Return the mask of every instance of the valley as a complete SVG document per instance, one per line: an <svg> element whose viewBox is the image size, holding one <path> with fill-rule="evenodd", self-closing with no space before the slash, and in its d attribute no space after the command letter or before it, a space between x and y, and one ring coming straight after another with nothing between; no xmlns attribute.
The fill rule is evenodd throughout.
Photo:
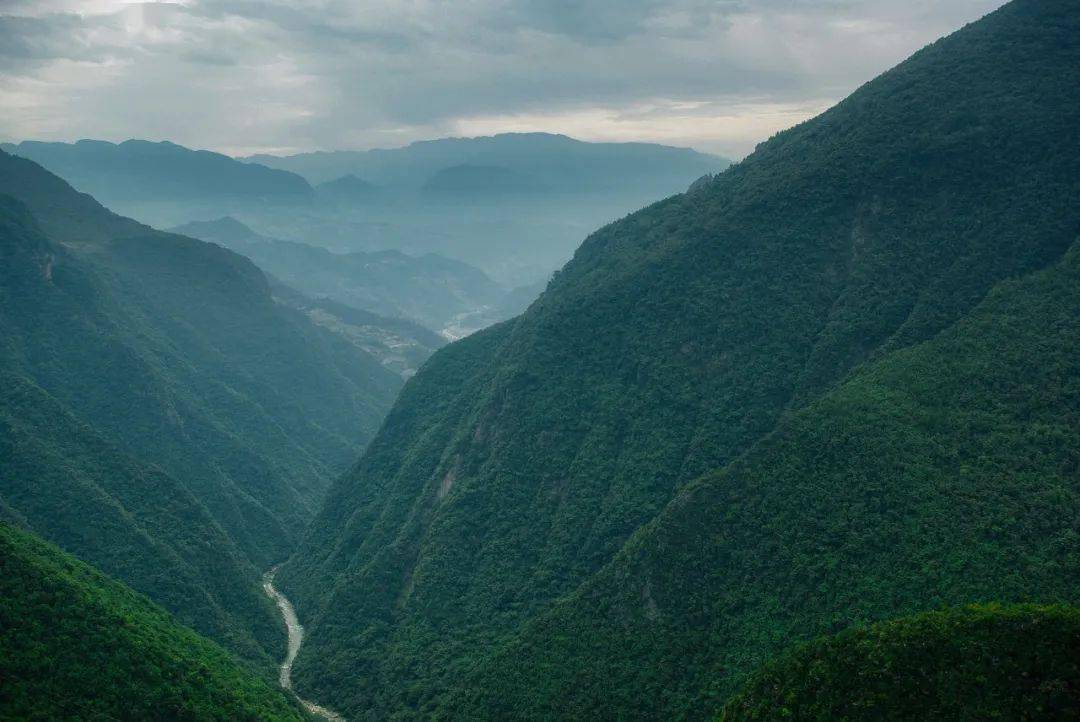
<svg viewBox="0 0 1080 722"><path fill-rule="evenodd" d="M263 578L263 589L278 607L287 630L287 652L280 666L279 683L283 690L293 693L291 677L293 663L303 642L304 630L297 617L291 602L274 587L273 582L277 567L266 572ZM345 722L341 716L315 703L298 697L299 701L307 711L330 722Z"/></svg>
<svg viewBox="0 0 1080 722"><path fill-rule="evenodd" d="M915 8L867 3L601 5L469 4L444 17L425 4L313 8L192 2L11 8L0 29L20 41L0 57L0 96L17 100L0 131L24 139L0 145L0 720L514 720L1077 721L1080 701L1080 83L1080 16L1076 0L948 0ZM75 94L64 82L72 67L88 78ZM340 63L354 74L330 82Z"/></svg>

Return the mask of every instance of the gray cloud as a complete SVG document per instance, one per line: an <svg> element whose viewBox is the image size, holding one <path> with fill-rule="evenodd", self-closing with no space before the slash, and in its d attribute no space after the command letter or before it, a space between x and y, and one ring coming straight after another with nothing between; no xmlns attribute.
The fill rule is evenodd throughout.
<svg viewBox="0 0 1080 722"><path fill-rule="evenodd" d="M93 0L0 0L0 135L9 139L168 138L184 144L238 152L393 145L436 135L522 130L552 130L589 138L663 140L739 155L786 123L801 120L940 35L993 9L1001 0L651 0L313 0L187 0L171 3Z"/></svg>

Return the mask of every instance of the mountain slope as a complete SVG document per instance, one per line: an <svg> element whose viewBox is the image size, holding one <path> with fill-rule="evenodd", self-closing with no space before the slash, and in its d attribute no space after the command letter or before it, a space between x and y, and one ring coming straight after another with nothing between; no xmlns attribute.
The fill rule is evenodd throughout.
<svg viewBox="0 0 1080 722"><path fill-rule="evenodd" d="M973 607L933 612L848 631L807 644L755 674L751 682L725 706L721 721L780 719L815 720L946 719L1075 719L1080 716L1080 663L1074 651L1080 646L1080 615L1075 608L1018 606L1010 607Z"/></svg>
<svg viewBox="0 0 1080 722"><path fill-rule="evenodd" d="M480 270L462 262L434 254L413 257L397 251L334 253L319 247L264 237L231 217L213 221L193 222L177 227L174 231L223 245L250 258L263 269L301 291L385 316L408 318L438 332L462 322L467 326L471 317L477 317L471 330L490 323L487 314L493 313L505 292Z"/></svg>
<svg viewBox="0 0 1080 722"><path fill-rule="evenodd" d="M1080 69L1077 20L1069 3L1021 0L919 53L823 115L770 140L745 161L687 194L663 201L593 234L524 316L441 350L409 384L356 469L334 487L301 550L278 576L311 632L295 669L298 686L348 714L382 716L449 711L484 717L714 713L733 679L781 645L818 630L814 611L768 627L769 587L724 628L724 611L698 617L692 579L725 578L711 541L725 530L717 507L688 521L682 536L667 525L696 478L752 452L787 415L809 407L858 368L917 346L964 319L997 283L1056 264L1080 233L1078 89L1066 80ZM1032 545L1032 563L1048 572L1026 578L1028 592L1059 598L1075 586L1051 571L1066 568L1067 548ZM634 555L642 527L673 530L647 568L612 561ZM988 589L987 565L964 573L954 566L958 603ZM665 610L652 575L666 571L664 593L682 601L664 628L651 622L652 601ZM786 517L791 533L835 519ZM902 600L878 602L877 613L901 613ZM945 546L918 548L935 566ZM831 613L849 622L859 609L839 605ZM1067 419L1071 400L1048 392ZM829 577L822 595L846 589ZM1074 349L1067 327L1055 343Z"/></svg>
<svg viewBox="0 0 1080 722"><path fill-rule="evenodd" d="M288 554L333 477L346 468L376 428L402 379L337 334L318 328L298 312L275 304L263 275L245 259L210 244L155 231L115 215L29 161L4 154L0 156L0 192L22 198L0 203L0 373L7 379L2 416L12 439L0 496L37 531L159 601L187 623L244 654L268 661L280 644L278 621L259 587L259 573ZM83 504L98 507L97 515L80 516Z"/></svg>
<svg viewBox="0 0 1080 722"><path fill-rule="evenodd" d="M1076 515L1080 500L1076 471L1080 450L1080 354L1080 244L1053 268L999 285L969 316L932 340L892 354L862 368L841 386L785 419L774 433L734 463L687 486L654 521L633 537L613 562L475 671L468 692L450 706L455 714L600 715L627 709L699 718L712 713L749 671L789 645L861 621L874 621L950 604L991 601L1075 603L1080 593L1080 548Z"/></svg>
<svg viewBox="0 0 1080 722"><path fill-rule="evenodd" d="M217 646L175 623L165 611L122 585L29 534L0 523L0 676L5 680L0 695L0 719L16 719L300 720L305 718L290 699L244 669Z"/></svg>

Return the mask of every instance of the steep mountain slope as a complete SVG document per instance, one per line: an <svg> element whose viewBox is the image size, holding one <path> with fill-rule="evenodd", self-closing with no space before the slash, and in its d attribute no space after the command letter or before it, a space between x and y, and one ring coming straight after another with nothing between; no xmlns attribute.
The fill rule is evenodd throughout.
<svg viewBox="0 0 1080 722"><path fill-rule="evenodd" d="M491 324L490 317L505 294L504 290L479 269L459 261L433 254L415 257L396 251L333 253L324 248L262 236L235 219L227 217L211 221L193 222L177 227L173 231L220 244L250 258L261 268L302 292L386 316L411 319L438 332L472 317L475 324L470 330Z"/></svg>
<svg viewBox="0 0 1080 722"><path fill-rule="evenodd" d="M482 666L450 709L531 715L608 715L617 710L696 717L712 714L747 672L793 642L862 622L909 614L942 605L986 601L1075 603L1080 596L1080 486L1076 472L1080 448L1080 243L1058 265L1020 280L1003 282L967 317L932 340L889 355L860 369L846 383L783 420L776 431L741 459L687 486L659 517L633 537L614 561Z"/></svg>
<svg viewBox="0 0 1080 722"><path fill-rule="evenodd" d="M846 720L921 719L990 720L1064 720L1080 718L1080 613L1071 607L1014 606L1010 607L973 607L928 613L848 631L807 644L757 673L747 687L726 704L720 720Z"/></svg>
<svg viewBox="0 0 1080 722"><path fill-rule="evenodd" d="M1068 573L1067 520L1057 510L1077 500L1067 472L1073 436L1049 451L1034 441L1013 458L986 457L1010 504L994 508L976 476L953 493L996 524L1027 511L1017 500L1033 484L1037 501L1000 550L956 531L936 465L918 487L888 486L896 505L911 504L954 545L915 535L907 557L881 556L881 569L908 569L874 597L874 575L841 577L818 546L799 547L803 535L829 549L816 532L854 525L852 557L905 531L904 522L854 489L830 481L838 498L813 496L817 477L775 476L776 505L793 483L812 487L780 519L793 540L777 549L753 482L691 482L780 438L773 431L785 416L807 423L831 398L847 414L844 379L865 364L904 363L900 355L962 322L1001 281L1055 264L1079 235L1080 97L1072 78L1080 68L1077 19L1070 2L1021 0L919 53L818 118L775 137L727 173L594 233L524 316L441 350L409 384L358 466L335 487L300 551L278 576L310 630L296 669L298 686L348 714L375 717L441 712L493 717L700 715L715 712L735 681L780 646L861 616L893 616L941 596L961 603L989 595L1065 598L1078 588ZM1074 371L1075 327L1035 309L1026 346L1000 331L999 341L1019 352L1045 337L1065 383ZM1075 399L1057 385L1056 368L1033 360L1048 412L1032 422L1067 430ZM854 481L922 462L918 443L880 467L881 452L847 472ZM959 415L940 432L980 460L961 393ZM1035 284L1066 304L1074 259ZM1006 426L1017 390L1007 385L979 401L1001 405ZM812 469L821 438L800 448L801 469ZM903 416L879 444L908 440ZM953 377L954 390L976 389L971 375ZM1038 437L1023 421L1020 440ZM743 519L729 531L727 510ZM832 605L810 605L812 592Z"/></svg>
<svg viewBox="0 0 1080 722"><path fill-rule="evenodd" d="M0 372L6 380L2 417L9 437L0 497L36 530L164 604L186 622L243 653L262 658L281 644L277 620L258 586L260 571L288 554L333 477L347 467L377 427L402 379L340 336L312 325L301 313L275 304L263 275L249 261L210 244L152 230L111 213L28 160L0 154L0 193L12 194L0 207Z"/></svg>
<svg viewBox="0 0 1080 722"><path fill-rule="evenodd" d="M0 679L0 719L302 720L306 718L289 698L242 668L218 646L178 625L164 610L92 568L31 535L0 523Z"/></svg>

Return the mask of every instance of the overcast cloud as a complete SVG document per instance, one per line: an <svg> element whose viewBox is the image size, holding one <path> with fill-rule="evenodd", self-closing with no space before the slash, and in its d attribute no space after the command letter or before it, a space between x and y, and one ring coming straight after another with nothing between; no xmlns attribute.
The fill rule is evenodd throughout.
<svg viewBox="0 0 1080 722"><path fill-rule="evenodd" d="M374 0L359 2L331 0L190 0L168 3L109 0L0 0L0 139L149 138L235 153L398 146L420 138L530 130L560 131L586 140L657 140L740 157L777 130L812 116L925 44L999 6L1002 0Z"/></svg>

